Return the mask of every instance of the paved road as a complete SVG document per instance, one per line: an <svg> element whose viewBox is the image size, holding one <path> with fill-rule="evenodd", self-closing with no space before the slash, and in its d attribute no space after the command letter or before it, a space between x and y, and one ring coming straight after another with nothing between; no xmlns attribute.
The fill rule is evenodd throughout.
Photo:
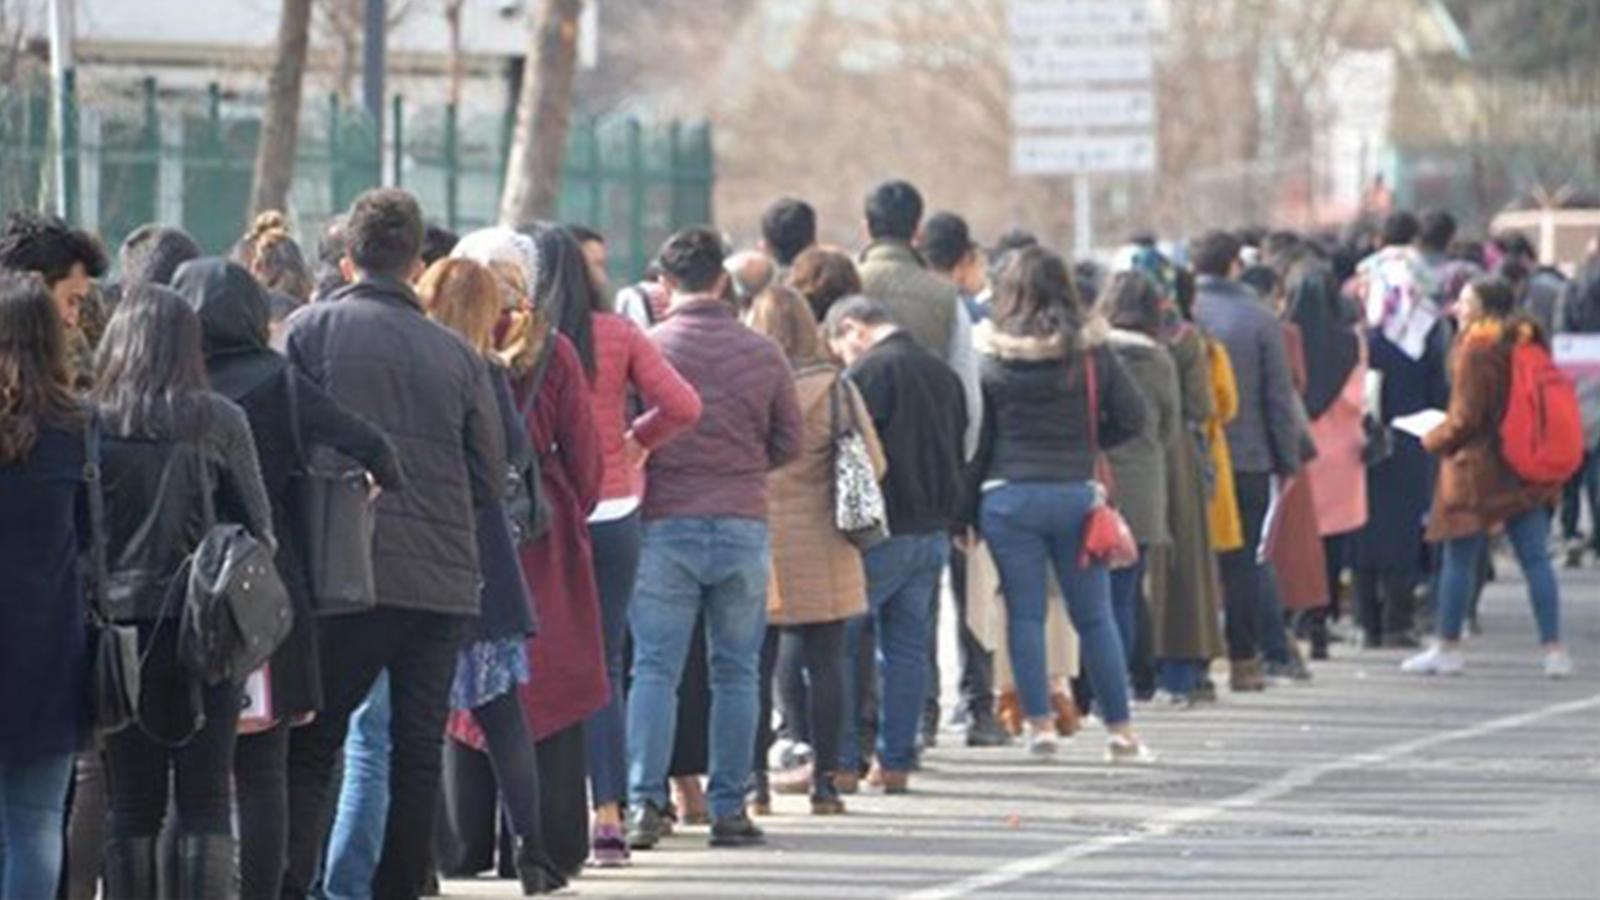
<svg viewBox="0 0 1600 900"><path fill-rule="evenodd" d="M595 897L914 897L1315 898L1600 899L1600 572L1563 577L1567 637L1579 667L1577 678L1555 684L1542 679L1521 583L1492 585L1482 613L1488 634L1471 642L1467 675L1450 680L1402 678L1396 670L1400 652L1335 649L1336 660L1320 665L1313 686L1279 688L1198 711L1136 710L1138 726L1162 757L1152 769L1110 771L1099 763L1100 735L1083 733L1056 764L1029 763L1017 751L939 747L907 797L857 796L844 819L813 819L800 798L778 798L777 815L766 821L772 845L758 850L709 850L699 833L672 838L658 851L637 855L632 869L588 874L575 893ZM512 883L480 881L447 884L449 897L514 897Z"/></svg>

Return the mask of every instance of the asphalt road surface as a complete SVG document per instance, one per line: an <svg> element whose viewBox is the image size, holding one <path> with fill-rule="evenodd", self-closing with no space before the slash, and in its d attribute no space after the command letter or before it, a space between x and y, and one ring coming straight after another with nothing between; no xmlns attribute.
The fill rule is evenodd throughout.
<svg viewBox="0 0 1600 900"><path fill-rule="evenodd" d="M1562 574L1565 635L1579 672L1563 683L1543 679L1522 584L1510 578L1491 586L1482 611L1486 634L1469 642L1467 674L1449 679L1404 677L1396 670L1403 651L1363 651L1336 644L1334 661L1317 665L1315 682L1240 698L1223 691L1219 705L1189 712L1138 708L1135 723L1161 758L1150 768L1110 770L1100 762L1103 735L1084 731L1051 765L1027 761L1018 748L967 750L947 731L904 797L852 796L845 818L812 818L804 797L778 797L765 849L711 850L701 829L683 829L656 851L636 854L632 868L587 873L566 895L650 897L1152 898L1406 898L1410 900L1600 900L1600 571ZM448 882L448 897L515 897L514 882Z"/></svg>

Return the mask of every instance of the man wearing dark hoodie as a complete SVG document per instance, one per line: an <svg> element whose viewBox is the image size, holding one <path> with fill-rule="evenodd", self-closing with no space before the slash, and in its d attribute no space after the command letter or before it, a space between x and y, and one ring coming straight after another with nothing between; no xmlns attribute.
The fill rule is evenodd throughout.
<svg viewBox="0 0 1600 900"><path fill-rule="evenodd" d="M296 622L289 637L274 654L269 667L272 727L239 737L234 762L239 823L241 898L275 900L281 892L289 829L287 768L290 727L322 709L323 695L316 626L306 578L304 535L290 516L290 482L303 448L328 447L358 462L383 491L401 490L403 477L396 448L381 430L350 412L268 346L269 304L265 291L243 267L218 257L185 262L168 276L173 287L196 309L202 323L205 358L212 389L240 405L249 419L279 542L276 564L293 601Z"/></svg>

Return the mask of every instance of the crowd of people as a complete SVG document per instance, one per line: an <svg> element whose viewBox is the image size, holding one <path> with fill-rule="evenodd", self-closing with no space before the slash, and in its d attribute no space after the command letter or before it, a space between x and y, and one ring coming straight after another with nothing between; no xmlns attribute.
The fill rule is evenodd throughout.
<svg viewBox="0 0 1600 900"><path fill-rule="evenodd" d="M48 215L13 213L0 233L0 898L416 898L443 878L498 872L534 895L562 889L588 866L617 867L695 825L719 848L761 844L774 793L808 794L813 814L840 815L853 792L907 793L922 756L944 734L1044 761L1089 721L1104 729L1107 765L1155 763L1134 714L1216 703L1221 680L1237 695L1309 680L1334 643L1408 649L1405 672L1459 674L1497 538L1506 536L1527 579L1545 676L1569 676L1550 546L1556 509L1566 565L1600 554L1600 389L1580 383L1584 446L1544 440L1533 463L1503 436L1555 332L1600 333L1600 253L1572 277L1539 265L1525 238L1458 243L1450 215L1396 213L1338 236L1215 230L1179 246L1138 235L1106 261L1070 260L1020 229L981 246L957 213L928 214L914 185L890 180L866 195L860 253L819 243L816 212L793 197L772 204L749 248L703 226L672 234L641 281L611 290L603 234L556 222L451 235L398 188L365 192L304 251L279 213L262 214L227 257L209 257L181 229L149 224L125 239L114 267L97 238ZM947 584L958 637L959 695L942 730L938 619ZM195 661L222 646L260 665L221 677Z"/></svg>

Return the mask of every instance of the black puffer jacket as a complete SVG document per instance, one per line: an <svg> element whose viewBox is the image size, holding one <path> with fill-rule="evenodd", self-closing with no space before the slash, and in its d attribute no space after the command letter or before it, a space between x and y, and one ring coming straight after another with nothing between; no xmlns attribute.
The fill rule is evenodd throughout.
<svg viewBox="0 0 1600 900"><path fill-rule="evenodd" d="M289 518L289 484L296 463L294 429L299 428L301 444L309 454L314 447L329 447L356 461L371 472L386 493L404 489L397 451L381 430L345 409L266 345L270 297L244 268L217 257L188 262L179 269L171 286L197 310L202 323L207 368L214 390L238 404L247 414L261 463L261 472L279 542L276 564L293 601L296 615L294 630L272 657L272 696L277 713L293 715L321 708L322 698L316 639L316 620L312 612L306 578L304 536ZM294 379L298 416L291 416L289 379Z"/></svg>
<svg viewBox="0 0 1600 900"><path fill-rule="evenodd" d="M507 468L501 419L486 361L460 338L426 318L411 287L397 281L367 279L338 290L324 302L301 308L288 320L285 339L289 361L346 407L381 428L397 446L407 481L406 491L379 498L374 549L378 603L383 607L477 616L481 575L475 533L475 507L502 498Z"/></svg>

